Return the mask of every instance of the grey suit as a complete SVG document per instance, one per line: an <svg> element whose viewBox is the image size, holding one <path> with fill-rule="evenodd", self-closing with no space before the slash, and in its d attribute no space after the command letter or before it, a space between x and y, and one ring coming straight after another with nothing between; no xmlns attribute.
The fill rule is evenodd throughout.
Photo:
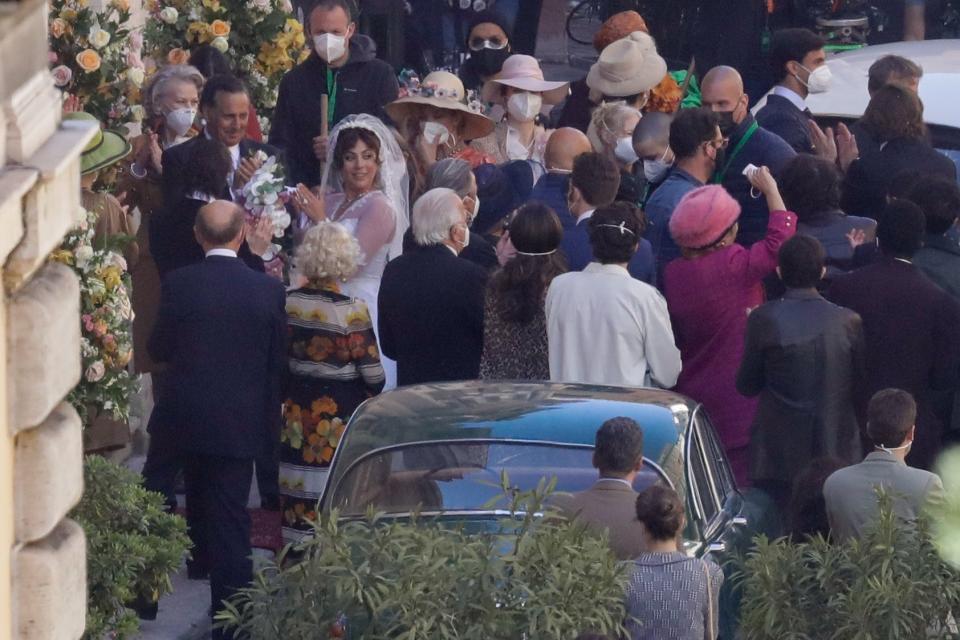
<svg viewBox="0 0 960 640"><path fill-rule="evenodd" d="M624 482L609 478L598 480L589 490L566 496L557 496L554 501L567 518L575 518L598 532L604 530L608 531L609 546L619 560L630 560L635 558L646 549L643 528L636 515L636 499L638 494Z"/></svg>
<svg viewBox="0 0 960 640"><path fill-rule="evenodd" d="M891 453L876 451L867 455L861 463L838 470L828 477L823 489L827 512L834 538L839 541L862 536L865 530L877 517L878 507L875 487L880 486L892 495L895 514L906 521L914 521L927 501L943 499L943 484L936 474L908 466Z"/></svg>

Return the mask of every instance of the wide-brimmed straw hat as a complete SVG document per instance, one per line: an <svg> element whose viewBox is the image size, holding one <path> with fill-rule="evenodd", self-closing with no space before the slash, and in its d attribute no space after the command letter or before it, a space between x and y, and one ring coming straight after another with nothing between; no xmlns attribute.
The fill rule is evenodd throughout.
<svg viewBox="0 0 960 640"><path fill-rule="evenodd" d="M427 105L461 113L464 121L464 129L461 135L467 141L487 136L494 130L495 124L492 120L470 108L467 103L467 97L462 81L455 75L445 71L434 71L426 76L419 86L413 89L407 89L412 93L388 104L385 109L390 118L399 123L417 115L421 105Z"/></svg>
<svg viewBox="0 0 960 640"><path fill-rule="evenodd" d="M593 90L610 97L624 97L646 92L662 81L667 72L666 62L657 52L655 42L650 35L641 31L637 31L608 45L601 53L597 62L591 68L587 77L587 85Z"/></svg>
<svg viewBox="0 0 960 640"><path fill-rule="evenodd" d="M103 130L98 126L97 133L84 149L81 156L81 176L112 166L127 156L132 150L131 145L121 133L109 130ZM74 112L64 115L64 120L71 121L90 121L99 123L98 119L91 114L84 112Z"/></svg>
<svg viewBox="0 0 960 640"><path fill-rule="evenodd" d="M482 92L484 100L488 102L502 102L498 84L512 87L525 91L541 93L545 104L556 104L564 100L567 96L569 83L560 81L546 81L538 61L534 57L521 54L516 54L507 58L498 74L484 85Z"/></svg>

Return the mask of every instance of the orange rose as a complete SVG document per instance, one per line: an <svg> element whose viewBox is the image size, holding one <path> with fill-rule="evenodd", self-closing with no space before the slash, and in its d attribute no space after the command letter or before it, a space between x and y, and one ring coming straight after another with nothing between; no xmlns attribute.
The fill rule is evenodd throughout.
<svg viewBox="0 0 960 640"><path fill-rule="evenodd" d="M229 23L219 20L214 20L210 25L210 33L215 37L226 37L230 32L230 27Z"/></svg>
<svg viewBox="0 0 960 640"><path fill-rule="evenodd" d="M181 48L174 48L169 51L167 55L167 61L171 64L188 64L190 56L188 52Z"/></svg>
<svg viewBox="0 0 960 640"><path fill-rule="evenodd" d="M97 71L101 65L101 57L97 52L91 49L87 49L77 54L76 59L77 63L85 72L90 73Z"/></svg>
<svg viewBox="0 0 960 640"><path fill-rule="evenodd" d="M50 35L55 38L59 38L63 36L66 32L68 27L66 21L61 18L55 18L50 24Z"/></svg>
<svg viewBox="0 0 960 640"><path fill-rule="evenodd" d="M129 0L111 0L111 5L119 11L124 12L129 11L130 7Z"/></svg>

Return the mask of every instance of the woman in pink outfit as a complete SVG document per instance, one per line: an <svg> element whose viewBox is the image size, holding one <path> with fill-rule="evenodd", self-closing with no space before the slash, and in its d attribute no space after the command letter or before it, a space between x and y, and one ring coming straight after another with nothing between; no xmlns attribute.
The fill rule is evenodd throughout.
<svg viewBox="0 0 960 640"><path fill-rule="evenodd" d="M667 303L683 364L676 390L702 403L723 444L738 483L742 486L748 485L748 443L757 400L742 396L735 388L736 373L743 355L745 329L749 312L764 301L762 280L775 270L779 247L796 232L796 215L786 210L775 181L767 168L755 170L749 181L767 199L770 215L765 238L748 248L736 243L740 205L719 185L704 186L689 193L680 201L669 222L670 233L683 255L667 265L664 278Z"/></svg>

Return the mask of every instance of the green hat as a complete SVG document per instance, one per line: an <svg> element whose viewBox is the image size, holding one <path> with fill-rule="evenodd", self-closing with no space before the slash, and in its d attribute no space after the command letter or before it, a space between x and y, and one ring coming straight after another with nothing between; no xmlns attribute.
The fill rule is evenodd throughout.
<svg viewBox="0 0 960 640"><path fill-rule="evenodd" d="M97 133L84 149L81 156L81 175L86 175L106 168L118 162L127 156L133 148L121 133L109 130L103 130L98 126ZM100 123L96 117L86 112L74 112L63 115L65 120L89 121Z"/></svg>

